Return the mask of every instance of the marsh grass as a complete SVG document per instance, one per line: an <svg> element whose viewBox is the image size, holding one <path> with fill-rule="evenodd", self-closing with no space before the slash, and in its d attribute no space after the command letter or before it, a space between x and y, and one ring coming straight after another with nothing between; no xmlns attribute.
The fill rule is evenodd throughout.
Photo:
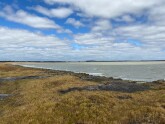
<svg viewBox="0 0 165 124"><path fill-rule="evenodd" d="M164 83L160 84L158 88L154 86L151 90L132 93L126 93L111 91L75 91L64 94L60 94L59 90L64 90L73 87L81 87L91 85L97 85L98 83L87 81L81 80L77 77L68 75L58 76L55 75L50 77L42 79L37 79L29 80L31 79L22 80L11 82L6 82L0 83L0 93L12 94L12 96L0 101L0 123L5 124L58 124L123 124L142 124L140 123L149 124L165 124L165 92ZM44 70L36 69L32 69L20 67L4 64L0 64L0 77L18 76L37 75L45 75Z"/></svg>

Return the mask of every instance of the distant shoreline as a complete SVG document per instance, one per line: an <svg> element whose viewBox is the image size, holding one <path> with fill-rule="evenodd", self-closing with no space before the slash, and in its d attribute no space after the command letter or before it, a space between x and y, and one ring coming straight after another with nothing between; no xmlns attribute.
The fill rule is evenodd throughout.
<svg viewBox="0 0 165 124"><path fill-rule="evenodd" d="M165 60L122 60L116 61L118 60L114 61L98 61L92 60L89 60L85 61L0 61L1 62L45 62L43 63L52 62L56 62L54 63L59 62L154 62L165 61Z"/></svg>

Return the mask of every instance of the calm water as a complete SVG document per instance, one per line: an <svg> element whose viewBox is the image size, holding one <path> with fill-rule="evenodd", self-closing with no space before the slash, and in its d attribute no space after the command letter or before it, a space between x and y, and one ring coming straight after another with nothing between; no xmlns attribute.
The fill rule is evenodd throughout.
<svg viewBox="0 0 165 124"><path fill-rule="evenodd" d="M28 62L24 63L19 63L19 65L21 65L29 67L44 68L56 70L64 70L68 71L79 72L88 73L92 75L101 75L109 77L119 78L132 80L141 81L151 81L161 79L165 79L165 61L157 62L153 62L154 61L150 62L72 62L54 63L32 63Z"/></svg>

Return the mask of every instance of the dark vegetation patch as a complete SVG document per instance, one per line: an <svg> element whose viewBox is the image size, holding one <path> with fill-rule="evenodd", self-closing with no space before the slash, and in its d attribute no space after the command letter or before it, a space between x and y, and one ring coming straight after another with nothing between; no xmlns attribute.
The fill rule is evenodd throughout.
<svg viewBox="0 0 165 124"><path fill-rule="evenodd" d="M35 79L46 78L46 76L19 76L17 77L12 77L0 78L0 82L13 81L27 79Z"/></svg>
<svg viewBox="0 0 165 124"><path fill-rule="evenodd" d="M123 100L126 99L132 99L132 97L128 95L121 95L116 98Z"/></svg>
<svg viewBox="0 0 165 124"><path fill-rule="evenodd" d="M64 94L72 91L84 91L82 90L91 91L115 91L124 92L131 93L139 91L143 91L151 89L149 88L151 87L142 84L130 83L126 83L116 82L114 83L107 84L105 85L106 84L100 85L87 86L83 87L75 87L64 90L60 90L59 92Z"/></svg>

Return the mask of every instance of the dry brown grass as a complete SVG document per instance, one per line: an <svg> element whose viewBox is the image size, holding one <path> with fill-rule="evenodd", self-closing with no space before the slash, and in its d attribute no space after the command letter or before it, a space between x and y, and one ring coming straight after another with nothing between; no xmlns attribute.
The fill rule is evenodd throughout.
<svg viewBox="0 0 165 124"><path fill-rule="evenodd" d="M41 75L40 73L42 73L43 76L43 74L42 71L39 69L26 68L26 69L19 66L14 66L9 63L0 63L0 78L4 77L8 77L23 76L30 76Z"/></svg>
<svg viewBox="0 0 165 124"><path fill-rule="evenodd" d="M66 94L60 94L58 91L62 89L67 89L73 87L80 87L90 85L96 85L96 82L83 81L76 77L72 76L65 75L63 76L55 76L43 79L39 79L31 80L29 79L12 82L6 82L0 83L0 93L14 94L12 96L4 100L0 100L0 123L5 124L70 124L122 124L139 124L143 123L162 124L165 122L165 89L155 88L152 90L133 93L127 93L108 91L76 91L70 92ZM2 72L6 74L2 77L13 76L19 76L43 74L41 70L33 69L33 70L26 68L12 66L10 65L0 64L0 78ZM128 99L119 99L125 96L129 96Z"/></svg>

